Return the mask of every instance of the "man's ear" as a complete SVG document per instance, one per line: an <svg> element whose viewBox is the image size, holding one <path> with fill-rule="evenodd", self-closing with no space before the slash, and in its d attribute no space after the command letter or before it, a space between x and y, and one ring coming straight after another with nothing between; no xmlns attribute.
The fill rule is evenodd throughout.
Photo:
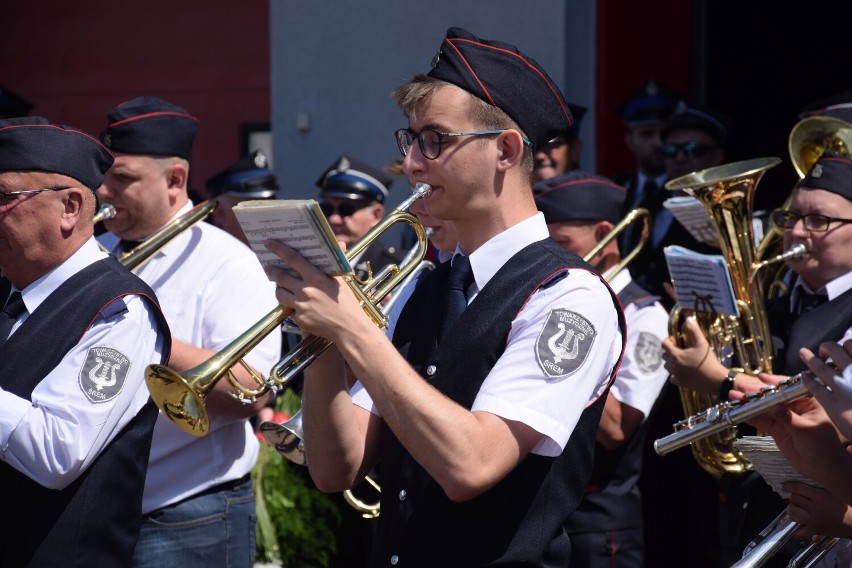
<svg viewBox="0 0 852 568"><path fill-rule="evenodd" d="M63 208L61 225L63 230L68 231L72 230L75 226L81 222L85 211L86 205L85 197L83 191L91 191L86 188L81 188L73 187L68 189L62 200Z"/></svg>
<svg viewBox="0 0 852 568"><path fill-rule="evenodd" d="M176 188L183 189L187 187L188 179L188 169L184 163L176 161L168 167L165 173L169 189Z"/></svg>
<svg viewBox="0 0 852 568"><path fill-rule="evenodd" d="M385 212L385 208L383 204L377 204L373 208L373 216L376 221L379 221L384 218Z"/></svg>
<svg viewBox="0 0 852 568"><path fill-rule="evenodd" d="M500 153L498 160L498 167L501 171L505 171L521 163L526 146L523 138L519 131L512 129L507 129L498 136L498 146Z"/></svg>

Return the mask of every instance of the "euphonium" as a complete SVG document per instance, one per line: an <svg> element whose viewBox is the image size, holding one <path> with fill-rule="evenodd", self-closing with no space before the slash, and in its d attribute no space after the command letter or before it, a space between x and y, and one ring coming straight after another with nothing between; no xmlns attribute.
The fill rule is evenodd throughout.
<svg viewBox="0 0 852 568"><path fill-rule="evenodd" d="M146 371L146 382L153 400L163 413L185 432L197 436L204 436L209 431L209 419L205 406L206 396L225 375L233 390L232 396L240 400L250 402L270 391L278 389L278 385L266 381L255 373L242 361L243 357L271 332L278 330L282 322L294 311L278 306L210 359L184 372L178 372L161 365L149 365ZM425 230L416 217L405 211L415 200L428 196L432 188L424 183L418 183L409 197L348 250L346 254L347 259L355 258L387 230L399 222L409 224L417 233L419 257L416 261L400 267L375 289L372 297L368 297L363 287L373 286L373 282L361 283L352 272L343 278L361 301L361 306L379 323L382 319L379 308L373 303L383 297L411 272L425 255L427 246ZM250 390L239 383L229 369L239 363L249 370L258 387Z"/></svg>
<svg viewBox="0 0 852 568"><path fill-rule="evenodd" d="M720 356L731 354L736 356L743 371L752 374L772 371L772 356L768 323L765 310L761 275L755 269L755 245L752 226L752 202L755 188L766 171L780 163L779 158L761 158L714 167L680 177L666 183L666 188L673 191L680 190L698 199L708 212L730 275L740 316L727 316L705 311L698 303L691 308L684 306L685 297L671 310L669 325L670 335L680 339L681 321L686 312L693 313L711 345ZM751 464L732 446L737 434L735 426L722 432L694 442L691 447L695 458L701 467L716 477L728 474L739 475L751 468ZM695 392L679 386L685 416L692 416L717 405L719 397Z"/></svg>

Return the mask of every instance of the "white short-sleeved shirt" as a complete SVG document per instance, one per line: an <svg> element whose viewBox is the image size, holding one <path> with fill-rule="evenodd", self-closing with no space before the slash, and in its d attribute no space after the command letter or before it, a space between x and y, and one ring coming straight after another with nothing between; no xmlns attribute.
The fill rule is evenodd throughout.
<svg viewBox="0 0 852 568"><path fill-rule="evenodd" d="M582 412L601 395L620 356L622 344L617 315L608 289L596 275L584 270L572 270L569 276L535 292L512 323L506 348L484 381L472 407L472 411L488 412L509 420L523 422L545 436L533 449L533 454L558 456L566 444ZM551 311L571 312L595 329L594 337L581 365L567 376L552 377L542 368L537 353L538 346L560 337L543 337ZM469 256L475 280L468 290L469 303L513 255L530 244L550 237L542 214L538 213L491 239ZM378 414L364 386L357 382L352 390L353 402ZM395 314L403 308L398 303L393 312L388 332L392 334L396 320Z"/></svg>
<svg viewBox="0 0 852 568"><path fill-rule="evenodd" d="M640 308L632 303L624 307L627 330L626 346L619 371L610 391L610 396L614 396L619 402L626 404L642 412L647 417L653 405L666 383L668 374L663 365L661 343L668 335L668 312L658 301L650 305ZM610 283L611 288L618 294L632 281L629 271L624 269L615 276Z"/></svg>
<svg viewBox="0 0 852 568"><path fill-rule="evenodd" d="M30 401L0 389L0 458L41 485L60 490L78 478L150 399L144 379L145 368L151 363L160 363L163 350L163 342L152 307L138 296L125 296L123 300L128 310L108 317L99 316L78 342L63 358L59 365L49 372L34 389ZM93 237L63 263L20 291L27 311L19 317L11 331L12 336L32 313L63 283L84 268L107 257ZM110 359L130 365L123 379L121 369L116 375L122 386L110 385L105 400L94 401L84 390L89 373L98 374L96 362L98 349L109 348Z"/></svg>
<svg viewBox="0 0 852 568"><path fill-rule="evenodd" d="M173 338L200 348L219 351L278 306L274 293L275 286L266 276L255 254L244 243L209 223L202 222L181 233L134 271L154 289L170 327ZM143 514L158 509L228 480L237 479L249 472L255 463L260 448L248 419L224 419L210 414L210 432L202 438L186 434L161 413L156 422L143 499ZM265 376L281 356L281 333L273 332L246 355L245 361ZM119 238L108 232L99 238L108 250L117 252ZM192 208L189 202L175 216L182 215Z"/></svg>

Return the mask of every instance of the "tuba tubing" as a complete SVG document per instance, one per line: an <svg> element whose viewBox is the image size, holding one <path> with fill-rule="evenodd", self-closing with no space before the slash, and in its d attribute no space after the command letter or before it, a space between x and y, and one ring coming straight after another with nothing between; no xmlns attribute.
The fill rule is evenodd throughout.
<svg viewBox="0 0 852 568"><path fill-rule="evenodd" d="M161 411L184 432L196 436L205 436L209 430L209 418L205 406L206 398L220 380L225 376L233 389L232 396L245 402L251 402L273 389L243 362L243 357L270 333L276 330L295 311L279 305L215 355L189 370L178 372L163 365L149 365L146 370L146 382L152 399ZM347 259L353 259L394 224L401 222L409 224L417 234L420 259L425 255L427 245L424 229L415 216L404 212L415 200L428 196L432 189L428 184L418 183L408 198L365 235L346 253ZM343 277L352 290L360 298L362 308L378 323L381 316L378 308L369 299L352 273ZM377 298L383 297L416 266L411 263L406 266L399 267L395 274L380 285L375 293ZM257 385L257 389L248 389L236 381L229 369L238 364L249 370Z"/></svg>

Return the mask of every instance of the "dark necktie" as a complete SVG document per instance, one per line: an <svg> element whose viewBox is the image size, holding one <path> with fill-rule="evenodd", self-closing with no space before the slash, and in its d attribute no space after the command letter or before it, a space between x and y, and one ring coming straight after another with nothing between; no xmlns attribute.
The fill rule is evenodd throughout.
<svg viewBox="0 0 852 568"><path fill-rule="evenodd" d="M798 314L802 315L819 306L827 301L827 294L815 294L802 292L799 296L798 307Z"/></svg>
<svg viewBox="0 0 852 568"><path fill-rule="evenodd" d="M119 243L119 249L121 253L127 253L134 249L142 243L142 241L126 240L122 239Z"/></svg>
<svg viewBox="0 0 852 568"><path fill-rule="evenodd" d="M443 338L447 331L455 322L467 306L466 289L473 280L473 276L470 262L467 256L459 254L453 258L448 279L446 308L442 322L439 338Z"/></svg>
<svg viewBox="0 0 852 568"><path fill-rule="evenodd" d="M643 207L648 208L653 216L654 211L648 203L657 198L658 190L658 186L653 178L647 178L642 187L634 196L632 202L632 208ZM619 240L620 251L623 256L635 247L639 239L640 234L635 223L627 227Z"/></svg>
<svg viewBox="0 0 852 568"><path fill-rule="evenodd" d="M3 345L11 332L12 328L18 317L26 311L25 305L20 292L17 291L11 294L6 305L0 314L0 345Z"/></svg>

